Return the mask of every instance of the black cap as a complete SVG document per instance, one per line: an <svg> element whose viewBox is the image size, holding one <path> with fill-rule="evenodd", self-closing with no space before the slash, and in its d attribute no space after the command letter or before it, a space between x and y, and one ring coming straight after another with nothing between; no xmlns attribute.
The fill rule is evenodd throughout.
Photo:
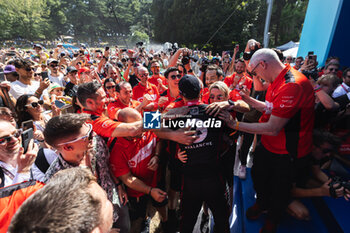
<svg viewBox="0 0 350 233"><path fill-rule="evenodd" d="M178 85L179 85L180 94L186 98L187 99L195 99L199 98L200 93L201 89L201 85L200 80L196 77L192 75L184 75L180 80Z"/></svg>
<svg viewBox="0 0 350 233"><path fill-rule="evenodd" d="M68 66L67 69L67 73L74 72L75 71L79 71L73 66Z"/></svg>

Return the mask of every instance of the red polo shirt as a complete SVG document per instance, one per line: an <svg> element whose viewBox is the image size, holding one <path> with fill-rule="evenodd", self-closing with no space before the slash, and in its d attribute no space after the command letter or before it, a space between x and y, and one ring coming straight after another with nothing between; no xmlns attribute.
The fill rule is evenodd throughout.
<svg viewBox="0 0 350 233"><path fill-rule="evenodd" d="M141 102L143 101L143 97L145 94L149 94L151 97L153 102L157 102L159 97L159 93L157 87L154 85L148 82L147 81L147 86L144 86L140 83L133 88L133 99L138 101Z"/></svg>
<svg viewBox="0 0 350 233"><path fill-rule="evenodd" d="M110 157L110 161L111 167L113 174L117 177L124 175L130 172L149 186L156 187L157 181L157 172L151 170L147 168L148 163L154 155L157 142L158 139L154 133L150 131L148 131L143 134L141 138L135 138L131 141L127 140L124 138L118 138L115 144L112 149ZM129 196L134 197L139 197L144 195L144 194L129 188L127 190Z"/></svg>
<svg viewBox="0 0 350 233"><path fill-rule="evenodd" d="M161 75L160 75L157 77L155 77L154 75L152 76L148 79L148 83L149 82L157 87L158 87L158 79L159 77L162 81L162 84L166 86L167 86L167 82L165 77Z"/></svg>
<svg viewBox="0 0 350 233"><path fill-rule="evenodd" d="M241 86L248 88L246 89L251 89L252 87L253 80L251 78L244 74L238 81L238 82L234 88L238 90L240 89L240 88L239 84L243 85ZM234 83L234 79L236 75L236 72L229 76L224 79L224 83L230 88L230 86ZM243 82L242 84L240 83Z"/></svg>
<svg viewBox="0 0 350 233"><path fill-rule="evenodd" d="M113 101L110 103L109 103L107 108L108 112L108 116L112 119L116 119L115 116L118 111L127 107L136 108L139 104L140 106L140 102L135 100L131 100L128 106L123 104L118 98L117 100Z"/></svg>
<svg viewBox="0 0 350 233"><path fill-rule="evenodd" d="M276 154L290 154L298 158L302 157L308 154L312 151L312 134L314 122L314 106L315 102L314 91L309 81L304 75L287 65L268 88L265 101L267 106L259 122L268 122L271 114L278 117L290 119L277 136L262 135L261 140L264 147L269 151Z"/></svg>

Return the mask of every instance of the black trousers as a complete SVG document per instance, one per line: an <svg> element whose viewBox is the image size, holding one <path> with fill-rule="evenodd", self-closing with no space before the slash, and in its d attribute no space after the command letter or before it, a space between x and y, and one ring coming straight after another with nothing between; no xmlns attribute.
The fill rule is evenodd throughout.
<svg viewBox="0 0 350 233"><path fill-rule="evenodd" d="M182 212L181 229L181 233L192 233L195 224L203 202L205 202L208 206L212 212L214 217L215 227L216 232L224 233L229 232L229 223L228 208L224 196L224 188L223 181L221 180L219 175L204 179L196 178L184 177L183 191L182 196Z"/></svg>
<svg viewBox="0 0 350 233"><path fill-rule="evenodd" d="M293 181L293 164L292 157L287 154L282 155L280 154L275 154L267 150L260 144L256 149L254 154L253 165L251 173L255 190L257 194L257 204L264 209L268 210L268 218L275 223L280 223L290 199L290 193Z"/></svg>

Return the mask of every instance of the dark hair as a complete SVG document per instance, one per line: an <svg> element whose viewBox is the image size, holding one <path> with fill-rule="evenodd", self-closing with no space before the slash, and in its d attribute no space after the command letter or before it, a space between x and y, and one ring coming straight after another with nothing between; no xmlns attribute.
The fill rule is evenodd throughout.
<svg viewBox="0 0 350 233"><path fill-rule="evenodd" d="M274 48L271 49L274 51L275 51L278 57L281 62L283 61L283 56L284 58L282 51L278 49Z"/></svg>
<svg viewBox="0 0 350 233"><path fill-rule="evenodd" d="M59 140L79 134L79 132L83 124L89 119L89 115L85 114L69 113L58 116L56 116L50 119L46 125L44 132L45 141L50 145L54 147Z"/></svg>
<svg viewBox="0 0 350 233"><path fill-rule="evenodd" d="M18 210L12 219L11 224L9 228L9 232L14 233L44 232L48 233L71 232L90 232L102 223L101 212L102 204L100 198L93 194L90 187L91 183L96 182L96 178L86 169L77 167L75 168L70 168L57 172L45 186L36 192L25 201Z"/></svg>
<svg viewBox="0 0 350 233"><path fill-rule="evenodd" d="M27 105L28 99L31 97L35 97L34 95L28 94L23 94L25 95L21 95L17 100L15 108L17 114L18 120L17 124L20 126L23 121L32 120L33 120L33 116L28 112L26 111L27 109L28 108L24 105Z"/></svg>
<svg viewBox="0 0 350 233"><path fill-rule="evenodd" d="M341 139L338 137L327 131L318 130L314 130L313 133L313 144L316 146L320 146L325 143L328 143L332 145L334 149L338 149L341 144Z"/></svg>
<svg viewBox="0 0 350 233"><path fill-rule="evenodd" d="M167 68L167 69L164 73L165 78L167 78L168 80L169 73L176 71L179 71L177 67L171 67Z"/></svg>
<svg viewBox="0 0 350 233"><path fill-rule="evenodd" d="M345 78L347 74L350 70L350 68L346 68L343 72L342 74L343 78Z"/></svg>
<svg viewBox="0 0 350 233"><path fill-rule="evenodd" d="M340 60L339 57L333 56L330 57L329 56L326 60L325 64L329 63L330 61L334 59L338 61L338 64Z"/></svg>
<svg viewBox="0 0 350 233"><path fill-rule="evenodd" d="M33 63L31 61L22 59L16 59L14 62L14 66L17 68L29 67L33 65Z"/></svg>
<svg viewBox="0 0 350 233"><path fill-rule="evenodd" d="M80 85L79 85L77 93L78 99L81 104L85 107L86 105L86 101L88 98L95 99L96 99L97 95L96 93L99 88L101 88L101 84L97 82L87 82L89 83L84 83Z"/></svg>
<svg viewBox="0 0 350 233"><path fill-rule="evenodd" d="M304 58L301 56L300 56L296 58L296 60L299 59L301 59L301 61L304 61Z"/></svg>
<svg viewBox="0 0 350 233"><path fill-rule="evenodd" d="M178 68L178 67L182 67L183 69L184 74L183 75L187 74L187 71L185 67L182 63L179 63L175 66Z"/></svg>
<svg viewBox="0 0 350 233"><path fill-rule="evenodd" d="M218 78L222 77L224 75L222 69L217 65L210 65L207 67L207 71L211 70L216 71L216 74ZM245 64L243 60L242 60L244 64Z"/></svg>
<svg viewBox="0 0 350 233"><path fill-rule="evenodd" d="M112 82L114 82L116 84L115 80L112 78L107 78L106 80L105 78L104 85L104 90L106 90L106 87L107 83Z"/></svg>

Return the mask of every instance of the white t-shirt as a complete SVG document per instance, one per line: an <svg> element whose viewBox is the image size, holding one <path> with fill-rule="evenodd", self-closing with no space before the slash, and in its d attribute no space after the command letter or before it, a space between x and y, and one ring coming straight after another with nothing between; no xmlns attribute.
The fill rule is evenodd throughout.
<svg viewBox="0 0 350 233"><path fill-rule="evenodd" d="M39 87L40 86L40 82L36 81L31 81L31 85L28 85L23 83L18 80L15 81L11 83L11 88L9 93L16 99L17 99L22 95L26 94L30 94L34 95L36 91ZM46 89L45 89L42 94L42 96L44 95L48 96L48 93Z"/></svg>
<svg viewBox="0 0 350 233"><path fill-rule="evenodd" d="M332 95L333 98L340 97L338 96L344 95L350 92L350 87L343 82L342 84L337 87L334 91Z"/></svg>
<svg viewBox="0 0 350 233"><path fill-rule="evenodd" d="M66 85L64 85L65 83L63 74L58 74L60 75L56 77L49 75L48 77L51 83L55 83L63 87Z"/></svg>

